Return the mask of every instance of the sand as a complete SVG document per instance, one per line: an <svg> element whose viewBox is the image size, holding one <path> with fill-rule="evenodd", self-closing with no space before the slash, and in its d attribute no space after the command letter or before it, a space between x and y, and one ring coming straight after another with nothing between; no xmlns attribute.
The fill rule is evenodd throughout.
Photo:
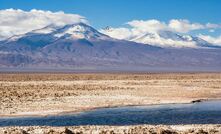
<svg viewBox="0 0 221 134"><path fill-rule="evenodd" d="M154 104L177 103L190 103L195 100L200 100L221 99L221 73L182 73L148 74L98 74L65 74L59 73L55 74L43 73L12 73L6 74L2 73L0 76L0 117L27 116L36 116L53 115L74 112L79 112L96 108L135 105L147 105ZM0 127L0 134L25 134L29 133L38 134L87 133L104 133L126 133L130 134L135 133L158 134L221 134L221 125L193 125L164 126L152 126L148 125L134 126L90 126L68 127L41 127L37 126L21 127Z"/></svg>
<svg viewBox="0 0 221 134"><path fill-rule="evenodd" d="M192 74L116 74L43 74L27 73L25 74L0 74L0 117L33 115L37 116L45 115L60 114L66 112L77 112L103 107L125 106L130 105L146 105L153 104L176 103L189 103L195 100L204 99L221 99L221 74L210 73Z"/></svg>

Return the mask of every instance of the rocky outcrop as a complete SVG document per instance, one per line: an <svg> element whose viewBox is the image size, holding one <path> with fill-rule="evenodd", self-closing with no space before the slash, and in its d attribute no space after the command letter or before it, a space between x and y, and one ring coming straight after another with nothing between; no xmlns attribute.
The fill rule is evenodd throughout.
<svg viewBox="0 0 221 134"><path fill-rule="evenodd" d="M221 125L184 125L166 126L160 125L156 126L146 125L142 125L138 126L86 126L66 127L37 127L39 126L31 127L10 127L0 128L0 134L221 134Z"/></svg>

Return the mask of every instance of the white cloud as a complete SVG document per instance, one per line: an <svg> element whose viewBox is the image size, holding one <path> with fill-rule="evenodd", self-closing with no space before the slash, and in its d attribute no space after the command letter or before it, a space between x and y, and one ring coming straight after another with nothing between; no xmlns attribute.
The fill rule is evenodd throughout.
<svg viewBox="0 0 221 134"><path fill-rule="evenodd" d="M31 31L37 29L39 29L52 24L62 26L67 24L71 24L81 22L89 24L85 17L75 14L67 14L61 11L59 12L55 12L39 10L34 9L29 11L25 11L17 9L7 9L5 10L0 10L0 40L10 37L14 35L23 34ZM157 34L162 31L170 31L180 33L187 33L191 31L198 30L206 29L210 32L214 32L216 29L221 28L221 24L214 24L210 23L204 24L192 22L188 20L177 19L173 19L167 22L163 22L155 19L149 20L135 20L125 23L130 27L111 28L107 30L102 29L101 32L110 36L117 39L134 40L139 38L149 33ZM139 42L142 42L153 44L159 44L162 46L175 46L173 45L182 46L195 46L195 43L190 41L184 42L186 41L180 41L172 39L164 38L155 36L154 38L148 37ZM217 38L205 35L200 35L199 37L211 43L221 45L221 36Z"/></svg>
<svg viewBox="0 0 221 134"><path fill-rule="evenodd" d="M169 23L162 22L158 20L153 19L151 20L145 20L147 21L141 20L134 20L127 23L127 24L133 28L142 32L151 32L168 31L172 31L180 33L187 33L194 30L208 29L212 29L221 28L221 25L219 24L214 24L210 23L204 24L196 23L192 23L188 20L182 19L173 19L168 22Z"/></svg>
<svg viewBox="0 0 221 134"><path fill-rule="evenodd" d="M167 23L156 20L152 19L154 20L145 20L147 21L141 20L134 20L126 23L131 27L127 28L123 27L117 28L112 28L108 30L99 30L102 32L114 38L127 40L134 41L147 44L152 44L160 46L165 46L172 47L176 46L177 47L196 47L197 43L190 39L191 37L188 39L175 39L180 37L177 37L179 36L168 38L159 36L159 33L166 31L185 34L191 31L198 30L206 29L211 32L215 31L215 29L220 28L221 28L221 24L217 24L207 23L208 24L192 23L187 20L181 20L173 19L171 20ZM171 36L176 36L174 35L168 35Z"/></svg>
<svg viewBox="0 0 221 134"><path fill-rule="evenodd" d="M208 42L216 45L221 46L221 35L217 37L213 37L208 35L204 35L200 34L199 37Z"/></svg>
<svg viewBox="0 0 221 134"><path fill-rule="evenodd" d="M213 27L213 30L220 27L221 26L217 24L213 24L209 23L204 25L199 23L191 23L190 21L186 20L178 20L174 19L169 21L168 23L162 22L158 20L153 19L151 20L145 20L147 21L141 20L135 20L125 23L127 24L131 27L129 28L122 27L118 28L112 28L107 31L105 30L100 30L101 32L110 36L114 38L121 39L129 39L134 37L141 36L147 33L157 33L161 31L171 31L181 33L187 33L194 30L207 29L211 31Z"/></svg>
<svg viewBox="0 0 221 134"><path fill-rule="evenodd" d="M152 33L156 33L160 31L171 31L179 33L187 33L191 31L197 30L208 29L208 31L213 32L215 29L220 28L221 28L221 24L214 24L210 23L204 24L196 23L192 23L188 20L180 19L173 19L168 22L169 23L162 22L158 20L153 19L151 20L145 20L147 21L141 20L135 20L125 23L127 24L131 27L129 28L122 28L124 27L116 28L112 28L111 32L109 31L111 35L109 36L114 36L115 38L115 33L118 35L120 34L118 33L127 34L125 35L121 35L116 37L119 37L121 39L123 38L121 37L127 36L124 38L129 38L127 37L132 35L127 33L128 31L133 33L131 34L133 35L138 35L149 32ZM106 31L102 30L100 31L104 32Z"/></svg>
<svg viewBox="0 0 221 134"><path fill-rule="evenodd" d="M206 24L206 28L214 29L219 28L221 28L221 25L220 24L216 24L208 23Z"/></svg>
<svg viewBox="0 0 221 134"><path fill-rule="evenodd" d="M62 25L75 23L82 22L87 23L87 20L83 17L79 15L75 14L67 14L61 11L57 12L46 11L33 9L34 10L29 11L25 11L17 9L8 9L4 10L0 10L0 37L8 38L8 37L19 34L23 34L32 30L42 28L46 26L51 24L58 25L62 26Z"/></svg>
<svg viewBox="0 0 221 134"><path fill-rule="evenodd" d="M152 19L154 20L149 20L145 21L141 20L136 20L126 23L128 24L135 29L141 32L157 32L163 29L167 29L167 25L163 22L161 22L157 20Z"/></svg>
<svg viewBox="0 0 221 134"><path fill-rule="evenodd" d="M179 20L173 19L172 21L171 19L168 25L168 27L172 30L176 32L182 33L186 33L190 31L202 29L204 29L207 27L199 23L191 23L187 20Z"/></svg>

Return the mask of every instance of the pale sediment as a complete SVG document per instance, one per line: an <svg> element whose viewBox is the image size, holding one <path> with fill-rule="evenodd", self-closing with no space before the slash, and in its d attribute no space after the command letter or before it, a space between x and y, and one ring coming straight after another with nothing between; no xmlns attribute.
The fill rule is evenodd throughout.
<svg viewBox="0 0 221 134"><path fill-rule="evenodd" d="M33 115L37 116L42 115L61 114L65 112L77 112L102 107L108 107L132 105L144 105L170 103L189 103L195 100L206 99L221 99L221 73L205 73L201 74L195 73L197 74L0 74L0 117L7 116L22 116ZM168 134L174 134L178 133L187 134L221 134L220 125L200 125L156 126L143 125L141 126L94 126L68 127L68 130L63 127L4 127L0 128L0 133L12 134L27 133L41 134L65 133L69 132L74 133L133 133Z"/></svg>
<svg viewBox="0 0 221 134"><path fill-rule="evenodd" d="M136 126L86 126L66 127L50 127L46 126L42 127L37 126L23 127L6 127L0 128L0 134L221 134L221 125L177 125L169 126L159 125L155 126L149 125L140 125Z"/></svg>
<svg viewBox="0 0 221 134"><path fill-rule="evenodd" d="M195 100L204 99L217 99L221 98L221 74L209 73L204 74L0 74L0 116L13 116L34 115L36 116L56 114L67 112L77 112L96 108L133 105L147 105L152 104L175 103L189 103Z"/></svg>

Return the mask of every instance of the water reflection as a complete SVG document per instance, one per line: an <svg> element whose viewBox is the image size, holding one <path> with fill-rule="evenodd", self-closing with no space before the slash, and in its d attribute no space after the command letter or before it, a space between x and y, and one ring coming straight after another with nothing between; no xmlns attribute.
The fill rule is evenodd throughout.
<svg viewBox="0 0 221 134"><path fill-rule="evenodd" d="M206 101L208 102L203 102L192 104L172 104L164 105L142 106L135 106L112 108L107 108L94 110L77 114L69 115L58 116L38 117L9 118L0 118L0 126L46 126L63 126L86 125L127 125L150 124L168 124L166 125L175 124L221 124L221 101Z"/></svg>

